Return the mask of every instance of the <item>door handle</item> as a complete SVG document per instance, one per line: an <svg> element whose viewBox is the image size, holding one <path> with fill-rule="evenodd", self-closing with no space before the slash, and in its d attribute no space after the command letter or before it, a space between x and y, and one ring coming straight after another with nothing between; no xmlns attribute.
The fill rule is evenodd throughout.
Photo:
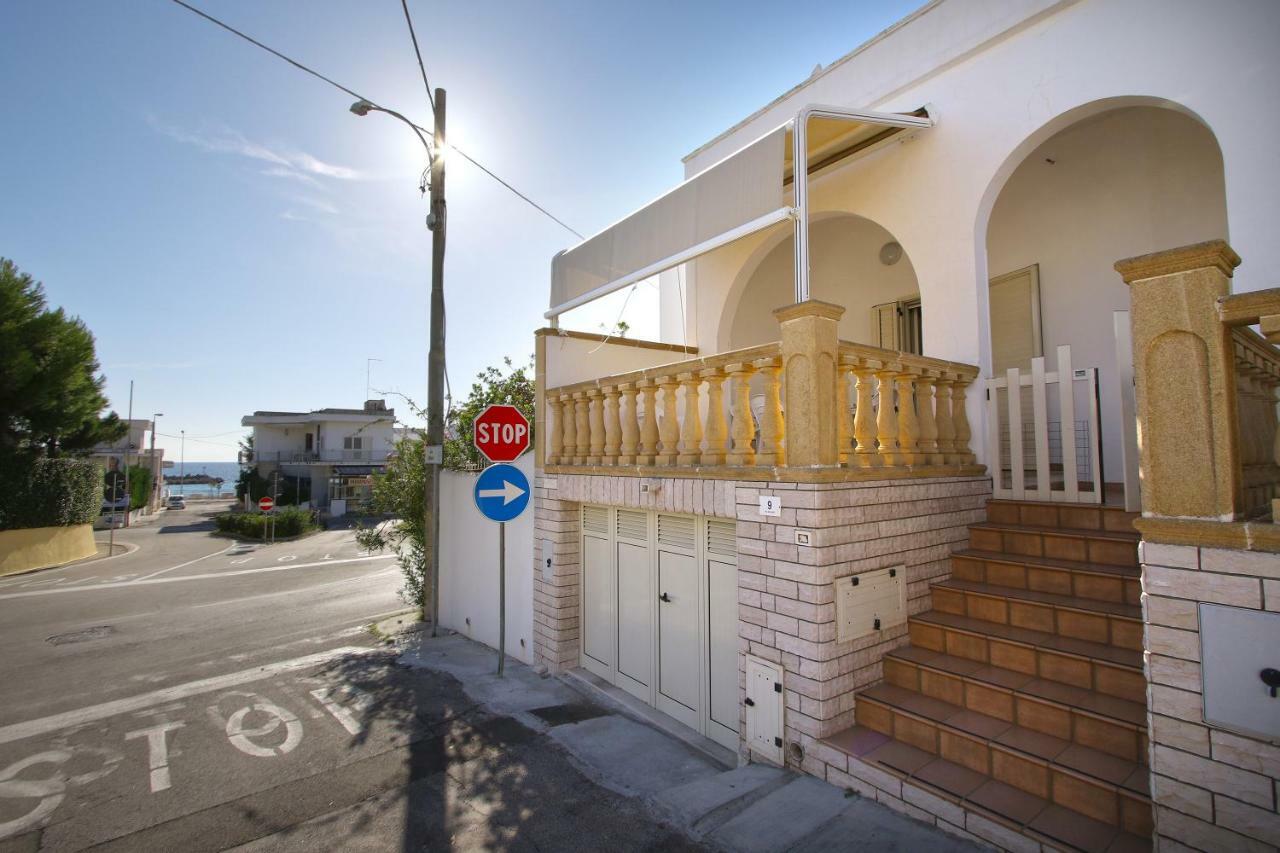
<svg viewBox="0 0 1280 853"><path fill-rule="evenodd" d="M1265 668L1259 674L1261 679L1268 689L1271 698L1277 698L1277 689L1280 688L1280 671L1273 668Z"/></svg>
<svg viewBox="0 0 1280 853"><path fill-rule="evenodd" d="M663 592L659 597L660 601L666 603L670 603L672 600L668 593Z"/></svg>

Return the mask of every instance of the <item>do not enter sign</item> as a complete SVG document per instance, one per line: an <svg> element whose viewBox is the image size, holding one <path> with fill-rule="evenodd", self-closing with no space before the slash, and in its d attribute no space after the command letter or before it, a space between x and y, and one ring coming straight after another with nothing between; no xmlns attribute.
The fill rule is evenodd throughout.
<svg viewBox="0 0 1280 853"><path fill-rule="evenodd" d="M258 501L259 509L264 512L267 512L273 509L274 505L274 501L271 497L265 496Z"/></svg>
<svg viewBox="0 0 1280 853"><path fill-rule="evenodd" d="M530 429L528 419L514 406L503 404L491 404L475 418L473 442L476 448L491 461L500 463L514 461L529 448L530 440Z"/></svg>

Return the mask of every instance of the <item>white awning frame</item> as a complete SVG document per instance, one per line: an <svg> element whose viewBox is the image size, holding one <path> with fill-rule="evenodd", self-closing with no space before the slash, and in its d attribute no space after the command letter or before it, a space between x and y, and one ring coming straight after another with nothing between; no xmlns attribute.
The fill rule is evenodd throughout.
<svg viewBox="0 0 1280 853"><path fill-rule="evenodd" d="M809 120L813 118L831 119L909 129L923 129L935 125L931 117L850 109L834 106L813 104L802 108L794 118L777 127L700 173L706 173L784 127L792 133L794 189L794 206L784 206L640 269L629 273L555 306L543 314L555 326L561 314L696 258L724 245L789 219L794 223L795 298L798 303L809 299L809 244L808 211L809 153L807 144ZM679 186L698 180L697 174Z"/></svg>

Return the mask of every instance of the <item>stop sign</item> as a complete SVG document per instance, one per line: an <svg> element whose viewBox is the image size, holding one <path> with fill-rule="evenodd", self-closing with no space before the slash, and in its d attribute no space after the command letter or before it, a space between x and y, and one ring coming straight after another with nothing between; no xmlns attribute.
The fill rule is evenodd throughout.
<svg viewBox="0 0 1280 853"><path fill-rule="evenodd" d="M274 501L271 497L265 496L258 501L259 509L264 512L272 510L274 506Z"/></svg>
<svg viewBox="0 0 1280 853"><path fill-rule="evenodd" d="M473 442L476 448L491 461L500 463L513 461L528 449L530 442L530 429L528 420L515 406L503 404L491 404L475 418Z"/></svg>

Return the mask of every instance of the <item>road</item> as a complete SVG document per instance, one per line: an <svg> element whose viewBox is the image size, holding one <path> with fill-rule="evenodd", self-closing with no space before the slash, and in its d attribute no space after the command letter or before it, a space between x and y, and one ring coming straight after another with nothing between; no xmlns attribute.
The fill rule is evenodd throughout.
<svg viewBox="0 0 1280 853"><path fill-rule="evenodd" d="M385 850L604 847L626 850L687 848L689 842L652 820L637 804L588 782L557 745L509 716L485 712L450 675L408 667L366 627L379 617L404 610L394 559L360 552L350 531L328 531L291 543L255 547L212 536L211 510L194 508L165 514L155 523L116 533L131 553L0 581L0 851L299 849Z"/></svg>

